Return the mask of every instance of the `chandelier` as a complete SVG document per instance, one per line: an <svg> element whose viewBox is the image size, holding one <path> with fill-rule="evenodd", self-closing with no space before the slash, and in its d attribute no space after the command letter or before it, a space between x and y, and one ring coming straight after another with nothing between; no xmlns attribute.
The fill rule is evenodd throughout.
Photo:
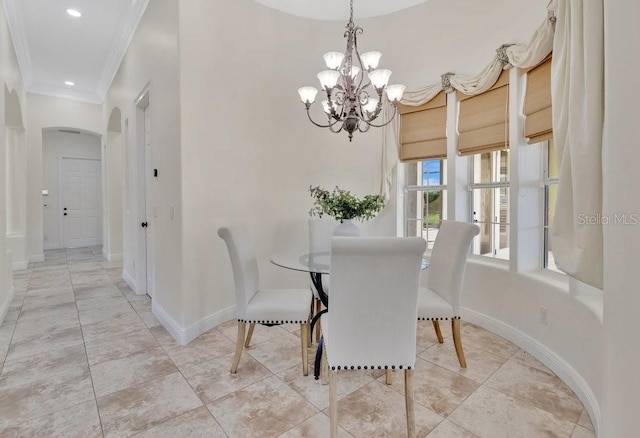
<svg viewBox="0 0 640 438"><path fill-rule="evenodd" d="M328 52L323 56L327 69L317 74L322 88L326 93L327 99L320 102L329 121L325 124L318 123L312 119L309 111L316 98L318 91L315 87L306 86L298 89L301 101L305 106L309 120L318 127L328 128L335 133L345 130L351 142L354 131L366 132L371 127L382 127L391 122L396 115L397 105L403 94L405 86L400 84L387 85L391 73L390 69L377 69L382 53L375 51L369 51L360 55L357 44L357 35L362 34L364 30L353 23L353 0L350 0L350 17L344 36L347 40L346 52ZM385 104L391 106L393 110L386 121L382 120L385 116L380 117Z"/></svg>

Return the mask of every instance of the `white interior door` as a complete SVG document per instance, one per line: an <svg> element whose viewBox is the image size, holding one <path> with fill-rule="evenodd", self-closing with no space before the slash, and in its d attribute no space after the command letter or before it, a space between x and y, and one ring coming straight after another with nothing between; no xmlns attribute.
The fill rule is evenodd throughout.
<svg viewBox="0 0 640 438"><path fill-rule="evenodd" d="M65 248L69 248L102 245L101 191L101 161L94 159L72 158L62 158L60 163L62 209L61 213L62 219L63 243Z"/></svg>

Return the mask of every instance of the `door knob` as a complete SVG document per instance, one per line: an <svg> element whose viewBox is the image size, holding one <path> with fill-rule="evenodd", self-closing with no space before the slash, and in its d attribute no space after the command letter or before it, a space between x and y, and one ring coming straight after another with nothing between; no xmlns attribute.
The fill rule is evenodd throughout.
<svg viewBox="0 0 640 438"><path fill-rule="evenodd" d="M63 213L64 216L68 216L67 215L66 211L65 213Z"/></svg>
<svg viewBox="0 0 640 438"><path fill-rule="evenodd" d="M67 210L66 206L65 208L63 208L64 211L68 211Z"/></svg>
<svg viewBox="0 0 640 438"><path fill-rule="evenodd" d="M146 222L142 222L141 225L141 227L145 228L148 227L148 223Z"/></svg>

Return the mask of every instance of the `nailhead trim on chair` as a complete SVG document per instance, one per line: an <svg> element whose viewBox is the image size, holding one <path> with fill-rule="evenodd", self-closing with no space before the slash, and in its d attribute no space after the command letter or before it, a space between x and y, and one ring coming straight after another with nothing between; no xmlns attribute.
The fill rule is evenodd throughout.
<svg viewBox="0 0 640 438"><path fill-rule="evenodd" d="M354 368L367 370L368 369L374 370L376 367L374 366L369 366L371 367L365 366L331 366L331 370L342 370L340 369L347 370L353 370ZM378 366L377 365L377 369L386 369L384 370L390 369L394 370L397 368L401 370L402 370L404 366L402 365L397 366L395 365L390 366L384 365L386 366ZM411 365L406 367L407 371L412 369Z"/></svg>
<svg viewBox="0 0 640 438"><path fill-rule="evenodd" d="M429 320L433 321L446 320L446 321L451 320L459 320L462 318L458 316L455 316L450 318L448 317L418 317L418 320L422 321Z"/></svg>
<svg viewBox="0 0 640 438"><path fill-rule="evenodd" d="M248 320L238 319L238 322L248 323L265 324L273 324L271 325L280 324L304 324L308 323L308 320L297 321L291 320L292 321L286 320L274 320L276 321L270 320L272 321L266 320Z"/></svg>

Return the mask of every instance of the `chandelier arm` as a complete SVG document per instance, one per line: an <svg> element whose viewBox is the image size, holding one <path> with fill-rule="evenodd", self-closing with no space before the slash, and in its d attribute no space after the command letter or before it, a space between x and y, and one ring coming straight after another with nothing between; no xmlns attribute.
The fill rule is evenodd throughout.
<svg viewBox="0 0 640 438"><path fill-rule="evenodd" d="M344 121L343 124L336 130L334 130L333 126L340 120L336 120L336 122L335 122L329 126L330 131L333 133L339 133L344 127Z"/></svg>
<svg viewBox="0 0 640 438"><path fill-rule="evenodd" d="M325 125L321 124L318 123L313 120L310 115L309 108L307 108L306 111L308 118L314 125L323 128L330 128L334 125L340 120L338 119L337 119L333 122Z"/></svg>
<svg viewBox="0 0 640 438"><path fill-rule="evenodd" d="M393 109L394 109L393 113L386 122L383 123L378 125L378 124L373 123L370 121L365 121L368 125L379 128L379 127L383 127L392 122L395 117L397 113L397 106L395 105L393 105Z"/></svg>
<svg viewBox="0 0 640 438"><path fill-rule="evenodd" d="M362 84L363 84L365 76L365 71L368 71L364 68L358 48L357 43L357 33L363 33L363 29L360 27L356 27L354 30L354 49L361 71L361 75L360 80L357 87L357 90L361 90L363 88ZM368 84L364 86L365 89L368 85Z"/></svg>

